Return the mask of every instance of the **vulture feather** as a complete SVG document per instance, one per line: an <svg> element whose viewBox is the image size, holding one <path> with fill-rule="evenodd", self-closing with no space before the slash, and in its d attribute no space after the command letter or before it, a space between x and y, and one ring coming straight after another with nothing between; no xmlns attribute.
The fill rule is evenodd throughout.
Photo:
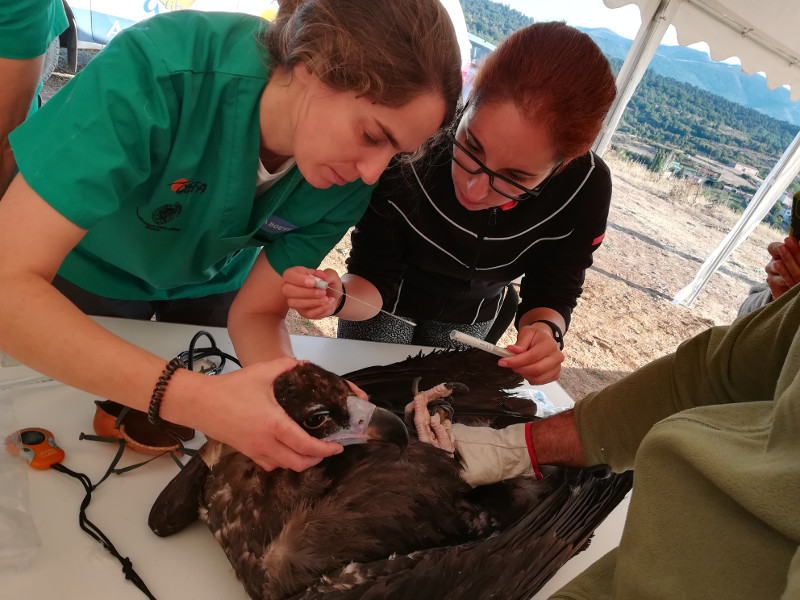
<svg viewBox="0 0 800 600"><path fill-rule="evenodd" d="M534 418L535 403L507 392L521 383L517 374L496 366L496 358L479 351L465 350L420 355L392 365L364 369L344 376L366 391L375 404L364 403L353 396L342 378L306 362L275 380L275 396L290 416L312 435L321 439L336 439L347 444L344 452L300 473L285 470L265 471L237 451L210 439L163 491L151 508L149 525L160 536L175 534L200 516L222 547L250 597L259 600L300 599L414 599L420 596L470 600L493 597L529 599L568 559L587 546L593 531L629 492L633 476L629 473L599 479L588 469L545 468L545 479L522 477L472 489L460 478L461 465L444 451L419 441L398 416L411 399L415 379L422 389L447 381L460 381L470 388L469 393L456 389L448 400L454 407L456 421L470 421L500 427Z"/></svg>

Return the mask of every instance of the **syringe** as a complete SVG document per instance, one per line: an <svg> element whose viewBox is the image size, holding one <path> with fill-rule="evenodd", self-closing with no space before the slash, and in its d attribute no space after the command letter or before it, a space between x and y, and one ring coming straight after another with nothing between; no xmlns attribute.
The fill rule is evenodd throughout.
<svg viewBox="0 0 800 600"><path fill-rule="evenodd" d="M387 315L410 325L416 327L416 323L410 320L395 315L377 307L358 298L331 288L334 293L339 293L352 300L354 300L379 311ZM311 276L316 282L316 288L321 289L328 289L328 282L318 277L311 275Z"/></svg>

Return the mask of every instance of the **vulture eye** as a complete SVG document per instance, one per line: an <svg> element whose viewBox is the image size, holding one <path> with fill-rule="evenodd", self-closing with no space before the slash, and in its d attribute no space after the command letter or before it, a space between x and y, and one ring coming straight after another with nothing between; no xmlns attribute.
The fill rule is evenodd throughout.
<svg viewBox="0 0 800 600"><path fill-rule="evenodd" d="M307 418L303 421L303 425L308 429L317 429L321 427L330 420L329 413L328 411L321 411L313 414Z"/></svg>

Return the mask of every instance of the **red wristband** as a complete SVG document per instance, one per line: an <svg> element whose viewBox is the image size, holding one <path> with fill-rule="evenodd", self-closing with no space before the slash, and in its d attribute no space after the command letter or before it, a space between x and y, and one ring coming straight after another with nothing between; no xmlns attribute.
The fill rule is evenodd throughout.
<svg viewBox="0 0 800 600"><path fill-rule="evenodd" d="M538 480L542 480L543 476L539 468L539 464L535 452L532 438L531 429L532 421L525 424L525 437L529 455L534 473L537 479Z"/></svg>

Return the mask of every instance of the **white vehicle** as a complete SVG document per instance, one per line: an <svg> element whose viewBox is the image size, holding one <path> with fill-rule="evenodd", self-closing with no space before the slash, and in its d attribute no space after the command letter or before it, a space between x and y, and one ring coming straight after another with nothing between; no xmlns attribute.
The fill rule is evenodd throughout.
<svg viewBox="0 0 800 600"><path fill-rule="evenodd" d="M273 19L278 7L278 0L62 0L69 24L68 29L56 40L48 51L45 70L45 79L50 75L57 61L60 47L66 48L68 67L73 73L77 68L77 49L98 49L109 43L112 38L123 29L156 14L187 9L207 11L240 12L259 16L266 19ZM440 0L450 15L457 33L462 55L462 75L465 76L470 64L470 45L464 15L459 0Z"/></svg>

